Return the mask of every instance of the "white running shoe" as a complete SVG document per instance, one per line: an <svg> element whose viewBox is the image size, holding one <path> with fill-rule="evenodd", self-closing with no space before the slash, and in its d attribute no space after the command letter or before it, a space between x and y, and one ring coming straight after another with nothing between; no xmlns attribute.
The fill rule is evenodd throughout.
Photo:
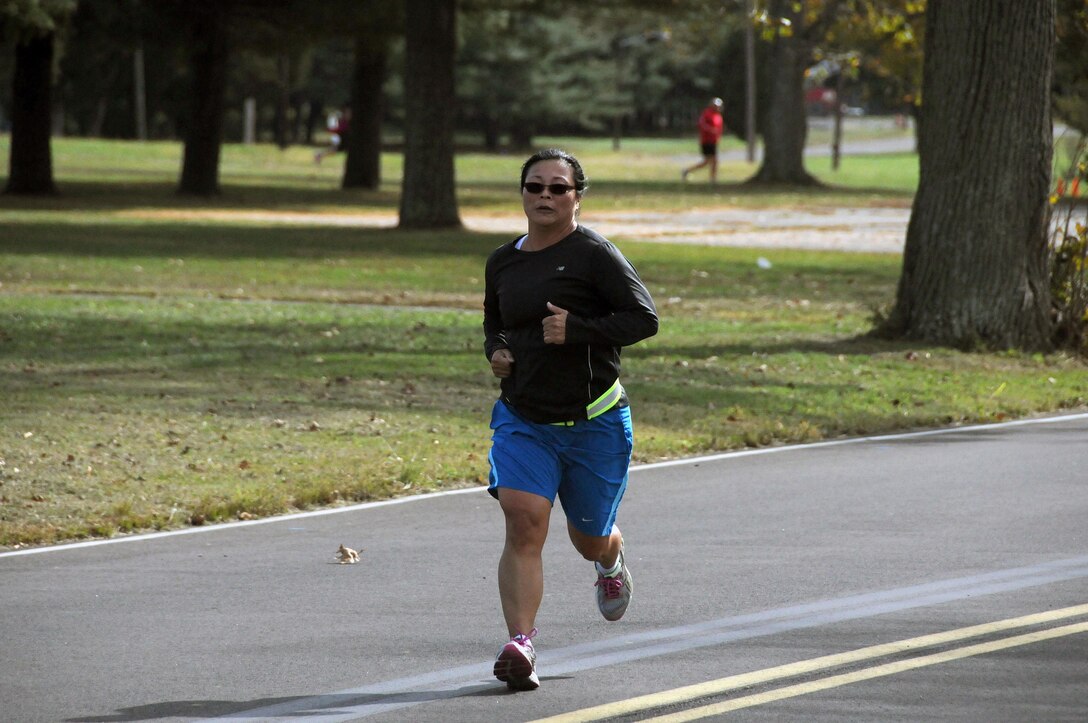
<svg viewBox="0 0 1088 723"><path fill-rule="evenodd" d="M538 632L535 628L527 635L520 634L515 636L500 650L494 665L494 674L497 679L506 683L509 689L517 691L527 691L536 689L540 686L539 680L535 667L536 655L531 639Z"/></svg>
<svg viewBox="0 0 1088 723"><path fill-rule="evenodd" d="M619 554L620 572L614 577L606 577L598 572L598 578L596 584L596 593L599 610L605 619L611 621L617 621L623 616L630 603L633 591L633 580L624 560L624 547L621 539L621 549Z"/></svg>

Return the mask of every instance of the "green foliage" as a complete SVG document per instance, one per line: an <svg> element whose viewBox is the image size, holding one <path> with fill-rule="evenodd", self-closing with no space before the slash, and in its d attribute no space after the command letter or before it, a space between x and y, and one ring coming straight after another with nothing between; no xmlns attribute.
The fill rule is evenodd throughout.
<svg viewBox="0 0 1088 723"><path fill-rule="evenodd" d="M1088 217L1088 199L1082 197L1080 190L1082 185L1088 193L1088 160L1083 142L1073 164L1074 174L1071 179L1059 179L1054 193L1051 197L1052 213L1054 219L1050 250L1050 273L1052 312L1054 320L1054 338L1057 346L1088 356Z"/></svg>
<svg viewBox="0 0 1088 723"><path fill-rule="evenodd" d="M900 110L920 102L922 78L922 54L924 35L924 3L912 0L849 0L846 13L837 17L825 37L827 47L841 52L850 52L856 55L860 76L866 80L864 90L869 97L864 99L877 107Z"/></svg>
<svg viewBox="0 0 1088 723"><path fill-rule="evenodd" d="M694 26L669 27L676 14L607 7L573 8L562 14L530 8L500 8L476 9L468 13L461 24L462 39L458 62L458 94L464 120L488 134L509 134L515 145L523 145L539 130L602 133L611 130L617 117L645 121L668 111L677 94L678 79L674 57L687 54L702 37L684 32ZM703 57L713 57L712 47L699 49Z"/></svg>
<svg viewBox="0 0 1088 723"><path fill-rule="evenodd" d="M56 93L65 114L65 132L70 134L112 137L136 137L132 76L134 51L141 46L144 28L151 18L140 0L100 0L80 3L67 27L60 49L60 71ZM169 66L170 50L149 42L145 49L145 68L150 82L159 88L169 82L162 71Z"/></svg>
<svg viewBox="0 0 1088 723"><path fill-rule="evenodd" d="M0 0L0 28L11 22L20 35L35 35L56 32L60 25L76 8L76 0Z"/></svg>
<svg viewBox="0 0 1088 723"><path fill-rule="evenodd" d="M801 38L812 53L811 63L827 60L833 74L842 71L846 79L844 97L881 111L891 110L900 111L920 99L924 2L917 0L807 0L789 5L791 15L776 15L772 9L783 4L762 0L757 3L754 20L766 41L781 36ZM820 78L809 76L807 82L820 83Z"/></svg>
<svg viewBox="0 0 1088 723"><path fill-rule="evenodd" d="M1054 68L1054 104L1056 116L1068 125L1078 130L1083 134L1088 134L1088 50L1088 5L1082 0L1058 0L1057 41Z"/></svg>
<svg viewBox="0 0 1088 723"><path fill-rule="evenodd" d="M457 120L460 129L484 135L490 149L505 141L522 147L539 133L581 133L612 135L618 121L623 136L663 131L690 136L699 111L710 95L728 99L727 123L732 133L744 133L743 15L740 3L627 0L586 5L560 0L561 14L552 3L503 1L461 3ZM257 99L259 140L284 139L288 142L314 141L314 131L323 134L324 112L342 105L350 96L351 48L355 39L399 37L403 32L400 4L365 0L263 2L259 0L160 0L96 0L79 4L58 54L62 62L58 88L67 134L135 138L132 55L141 46L145 55L146 101L150 138L177 138L185 135L185 109L191 92L185 31L196 13L217 11L229 27L232 49L226 97L225 139L241 140L243 100ZM400 43L393 42L386 87L385 121L392 129L404 121ZM52 3L5 0L8 11L34 15L28 8L77 7L74 0L56 0ZM770 82L763 76L757 84L761 105ZM0 83L11 73L0 58Z"/></svg>
<svg viewBox="0 0 1088 723"><path fill-rule="evenodd" d="M1059 239L1053 248L1051 272L1051 284L1052 302L1055 313L1055 338L1058 346L1073 349L1088 357L1088 232L1084 223L1075 223L1072 229L1067 227L1057 230Z"/></svg>

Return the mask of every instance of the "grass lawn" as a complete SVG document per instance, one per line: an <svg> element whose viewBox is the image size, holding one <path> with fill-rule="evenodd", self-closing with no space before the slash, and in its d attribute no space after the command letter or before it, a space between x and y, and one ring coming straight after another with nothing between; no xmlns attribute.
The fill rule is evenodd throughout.
<svg viewBox="0 0 1088 723"><path fill-rule="evenodd" d="M378 192L339 191L340 157L314 166L310 149L226 146L222 169L223 195L206 202L173 194L181 148L172 142L143 144L68 139L54 143L60 198L0 198L0 546L26 545L234 519L483 483L487 475L488 417L497 385L482 354L481 309L483 259L506 237L469 231L425 233L339 223L339 218L396 214L400 157L383 158L385 182ZM624 380L633 400L638 462L730 449L1004 419L1087 407L1088 365L1069 356L963 352L867 339L872 314L892 302L901 259L891 254L776 251L773 269L757 266L760 250L645 243L616 237L655 295L663 322L659 336L625 351ZM743 162L725 164L719 188L674 180L692 154L686 141L628 140L617 155L608 140L563 140L583 161L592 180L587 204L616 211L744 206L789 210L817 205L909 205L918 170L914 156L847 157L837 175L827 170L828 159L812 159L810 169L833 187L765 194L739 184L753 169ZM458 158L458 193L463 213L517 213L519 156L464 154ZM269 223L262 213L302 214L301 223Z"/></svg>

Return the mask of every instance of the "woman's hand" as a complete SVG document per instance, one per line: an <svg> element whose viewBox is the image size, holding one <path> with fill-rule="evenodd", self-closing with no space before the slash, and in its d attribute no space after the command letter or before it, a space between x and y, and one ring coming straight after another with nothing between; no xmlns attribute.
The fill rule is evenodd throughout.
<svg viewBox="0 0 1088 723"><path fill-rule="evenodd" d="M503 378L509 377L512 373L514 361L514 358L510 349L502 348L495 351L491 357L490 364L492 372L496 377Z"/></svg>
<svg viewBox="0 0 1088 723"><path fill-rule="evenodd" d="M552 315L544 318L542 323L543 327L543 334L544 342L550 344L556 344L560 345L565 343L567 317L569 312L547 301L547 307Z"/></svg>

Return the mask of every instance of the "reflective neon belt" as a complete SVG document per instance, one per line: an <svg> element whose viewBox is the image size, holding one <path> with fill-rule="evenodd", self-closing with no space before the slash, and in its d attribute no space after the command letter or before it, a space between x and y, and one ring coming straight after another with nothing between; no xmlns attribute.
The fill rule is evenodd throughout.
<svg viewBox="0 0 1088 723"><path fill-rule="evenodd" d="M591 420L609 410L619 402L623 394L623 389L618 379L605 393L586 406L586 419ZM563 421L550 424L564 426L573 426L576 421Z"/></svg>

